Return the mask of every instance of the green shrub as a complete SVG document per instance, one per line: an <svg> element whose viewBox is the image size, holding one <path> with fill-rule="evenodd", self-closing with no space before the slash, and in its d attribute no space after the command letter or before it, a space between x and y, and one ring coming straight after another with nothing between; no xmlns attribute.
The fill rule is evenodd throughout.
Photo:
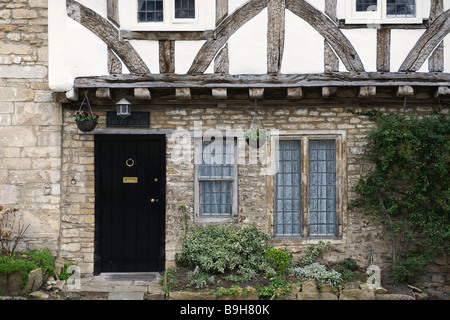
<svg viewBox="0 0 450 320"><path fill-rule="evenodd" d="M450 252L450 173L450 119L448 115L419 118L411 115L401 115L391 114L386 116L374 113L371 118L377 125L368 133L367 141L366 159L375 164L375 168L361 178L355 189L359 196L353 203L352 207L359 207L385 224L391 240L392 250L393 274L395 279L405 281L423 268L425 264L433 261L434 257Z"/></svg>
<svg viewBox="0 0 450 320"><path fill-rule="evenodd" d="M52 255L46 250L30 250L19 253L17 252L10 257L6 256L0 256L0 274L10 274L18 271L22 271L22 287L24 287L28 281L28 276L29 272L38 268L42 268L43 276L55 275L55 270Z"/></svg>
<svg viewBox="0 0 450 320"><path fill-rule="evenodd" d="M198 266L202 271L212 273L223 273L230 270L239 270L243 272L259 271L261 262L265 259L264 255L264 251L270 238L268 235L260 231L255 227L248 227L238 230L232 227L222 226L207 226L198 228L190 236L186 238L183 244L182 252L176 255L176 261L178 265L195 267Z"/></svg>
<svg viewBox="0 0 450 320"><path fill-rule="evenodd" d="M265 250L265 256L268 262L275 270L276 271L280 273L286 273L288 269L292 264L292 254L291 254L285 249L279 249L272 247L270 247Z"/></svg>
<svg viewBox="0 0 450 320"><path fill-rule="evenodd" d="M355 277L354 278L354 273L358 268L358 266L355 260L350 257L349 258L339 261L337 265L334 269L342 275L342 278L348 281L353 281Z"/></svg>
<svg viewBox="0 0 450 320"><path fill-rule="evenodd" d="M342 277L340 273L334 270L328 271L324 265L316 263L311 264L303 267L299 267L293 268L293 275L303 280L310 280L312 279L317 281L320 283L327 283L331 284L336 287L342 284Z"/></svg>
<svg viewBox="0 0 450 320"><path fill-rule="evenodd" d="M310 264L314 262L315 259L324 251L328 248L330 243L329 242L325 243L323 241L319 241L319 243L317 244L312 244L307 247L304 255L300 258L299 263L300 266L305 266Z"/></svg>

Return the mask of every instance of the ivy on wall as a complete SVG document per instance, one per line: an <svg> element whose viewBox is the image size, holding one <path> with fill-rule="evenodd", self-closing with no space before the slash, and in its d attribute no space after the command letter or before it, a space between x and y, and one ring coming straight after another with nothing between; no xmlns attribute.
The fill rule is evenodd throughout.
<svg viewBox="0 0 450 320"><path fill-rule="evenodd" d="M387 225L392 243L392 267L391 278L396 282L404 282L425 271L427 266L437 256L450 257L450 182L449 175L450 153L450 120L448 116L438 115L421 118L410 115L382 115L375 112L367 114L377 123L376 127L367 134L368 143L366 151L367 160L375 164L375 169L361 178L355 189L358 194L358 199L350 204L350 208L356 206L373 215Z"/></svg>

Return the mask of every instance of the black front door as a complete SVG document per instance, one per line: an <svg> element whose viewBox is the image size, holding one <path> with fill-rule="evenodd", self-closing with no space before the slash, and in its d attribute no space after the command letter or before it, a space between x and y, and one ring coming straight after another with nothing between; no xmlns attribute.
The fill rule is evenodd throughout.
<svg viewBox="0 0 450 320"><path fill-rule="evenodd" d="M96 274L103 272L155 272L164 270L165 188L165 137L160 135L95 135L95 252L94 270Z"/></svg>

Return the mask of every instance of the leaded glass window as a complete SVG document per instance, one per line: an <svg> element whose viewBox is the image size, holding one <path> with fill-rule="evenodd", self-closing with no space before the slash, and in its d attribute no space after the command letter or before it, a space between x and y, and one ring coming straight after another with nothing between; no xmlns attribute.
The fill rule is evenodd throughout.
<svg viewBox="0 0 450 320"><path fill-rule="evenodd" d="M275 179L275 236L302 236L307 237L328 236L337 236L340 231L336 229L337 221L337 191L336 178L337 174L336 161L336 139L320 139L313 137L300 137L296 140L279 140L276 153L277 159L277 169Z"/></svg>
<svg viewBox="0 0 450 320"><path fill-rule="evenodd" d="M309 181L308 185L309 215L309 225L310 235L318 235L327 236L335 234L335 213L336 171L335 148L335 140L310 140L309 145Z"/></svg>
<svg viewBox="0 0 450 320"><path fill-rule="evenodd" d="M377 0L356 0L356 10L357 12L370 11L376 11L378 7Z"/></svg>
<svg viewBox="0 0 450 320"><path fill-rule="evenodd" d="M300 154L301 150L300 145L301 141L294 141L280 140L278 144L278 155L276 179L276 222L275 220L276 235L291 236L296 235L300 235L301 229L301 209L300 205L301 199L300 194L301 190L300 183Z"/></svg>
<svg viewBox="0 0 450 320"><path fill-rule="evenodd" d="M163 22L164 18L164 0L138 0L138 22Z"/></svg>
<svg viewBox="0 0 450 320"><path fill-rule="evenodd" d="M200 214L203 216L230 216L232 213L232 194L234 179L234 140L226 142L203 141L202 145L201 162L199 166L200 200Z"/></svg>
<svg viewBox="0 0 450 320"><path fill-rule="evenodd" d="M416 15L416 1L414 0L387 0L386 7L387 13L386 11L386 16L391 18L392 17L396 18L397 17L415 17Z"/></svg>
<svg viewBox="0 0 450 320"><path fill-rule="evenodd" d="M195 0L175 0L175 18L178 19L194 19L195 17Z"/></svg>

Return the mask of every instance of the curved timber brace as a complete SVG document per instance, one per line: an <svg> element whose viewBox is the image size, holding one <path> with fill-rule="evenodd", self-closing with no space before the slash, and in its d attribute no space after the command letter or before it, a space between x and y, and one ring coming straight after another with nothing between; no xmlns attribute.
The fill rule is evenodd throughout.
<svg viewBox="0 0 450 320"><path fill-rule="evenodd" d="M349 71L364 72L364 67L356 51L348 40L339 28L331 19L304 0L251 0L246 3L224 19L217 27L214 31L214 38L206 41L195 58L187 74L195 74L204 73L221 48L224 47L228 40L237 30L267 7L270 27L268 29L268 73L278 73L281 66L282 54L284 43L284 10L288 9L308 23L325 38Z"/></svg>
<svg viewBox="0 0 450 320"><path fill-rule="evenodd" d="M108 46L122 61L131 73L143 74L147 74L151 73L148 67L136 51L128 41L121 41L119 37L119 31L108 21L95 12L76 1L72 0L66 0L66 8L68 16L82 25L91 31L104 42L108 45Z"/></svg>
<svg viewBox="0 0 450 320"><path fill-rule="evenodd" d="M422 35L416 43L400 67L399 71L418 71L428 57L432 54L435 49L442 41L445 37L450 31L450 10L447 10L436 18L430 26Z"/></svg>

